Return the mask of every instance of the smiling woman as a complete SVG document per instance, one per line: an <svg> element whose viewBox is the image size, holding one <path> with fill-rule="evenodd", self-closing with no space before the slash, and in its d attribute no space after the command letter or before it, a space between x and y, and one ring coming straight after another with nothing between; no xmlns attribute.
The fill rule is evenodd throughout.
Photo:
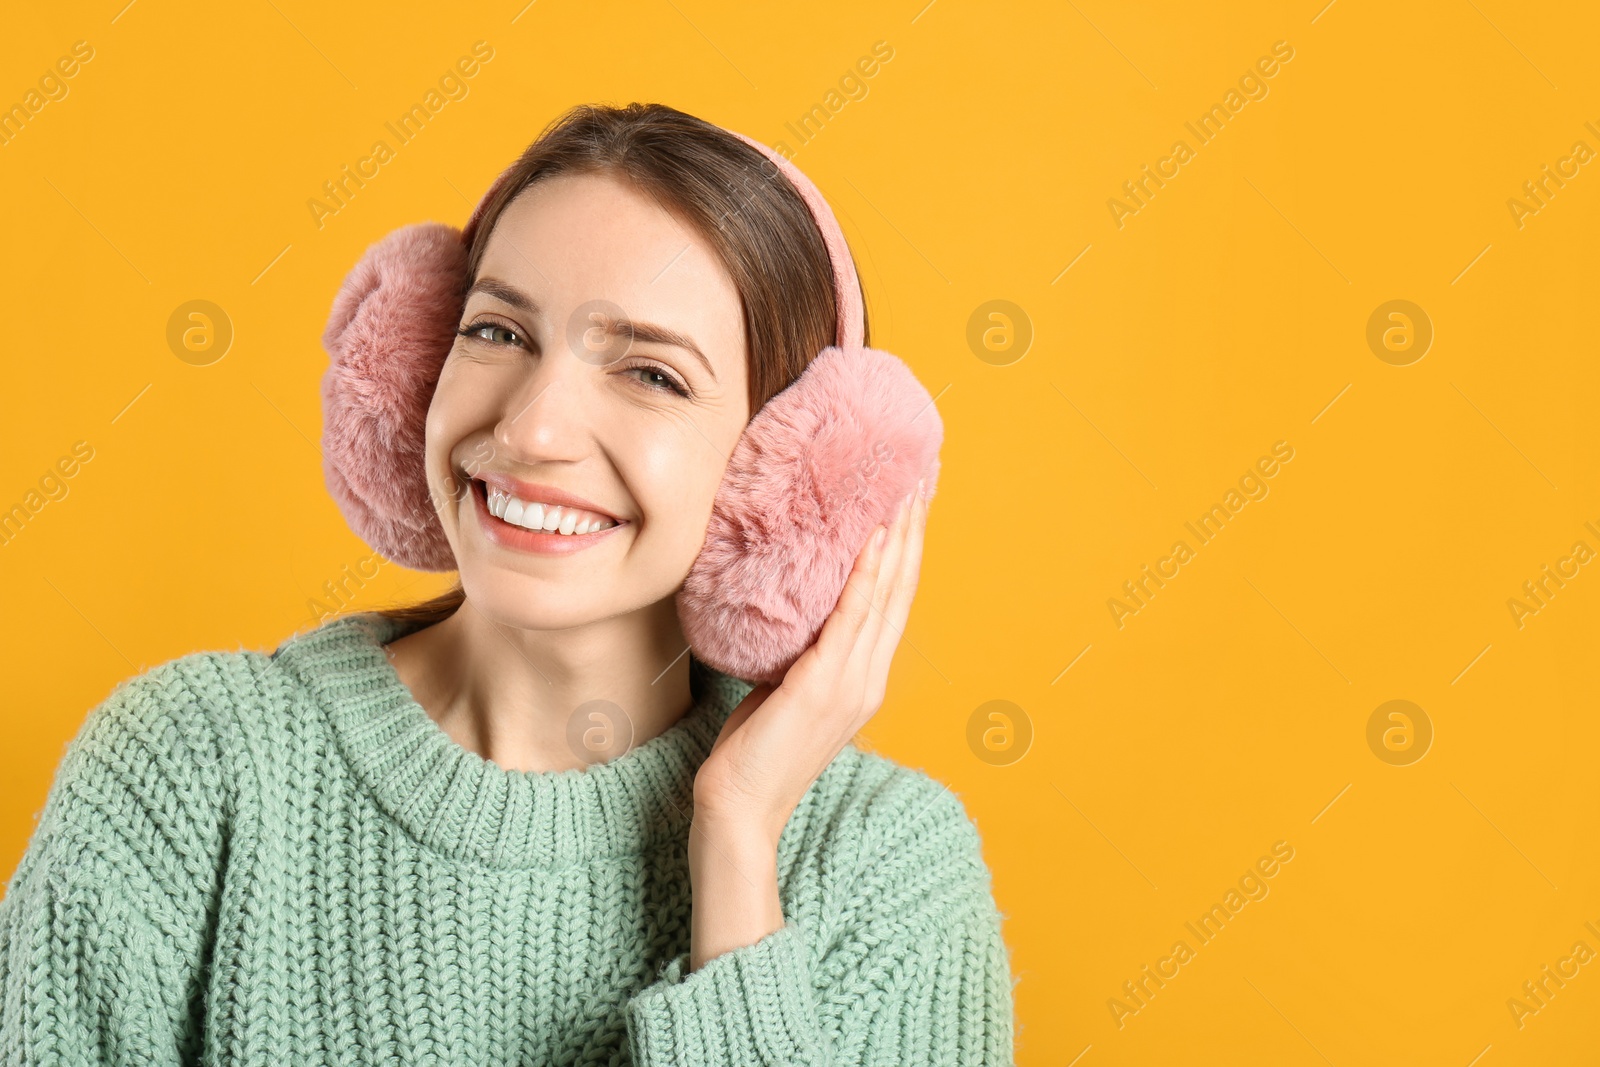
<svg viewBox="0 0 1600 1067"><path fill-rule="evenodd" d="M544 132L492 186L463 231L424 227L370 250L338 296L325 339L336 359L325 385L330 486L359 533L405 565L459 572L452 591L420 606L339 616L264 653L197 652L144 673L95 709L63 763L32 844L0 908L0 972L8 975L0 1062L276 1063L601 1062L649 1065L1011 1063L1013 1035L1010 959L975 823L944 784L851 743L879 707L916 588L942 430L931 399L897 358L867 348L864 301L843 234L816 187L761 146L667 106L579 107ZM699 597L742 589L758 626L809 635L798 655L750 658L752 684L702 658L710 648L745 663L745 632L687 635L676 601L700 576ZM759 497L790 494L716 537L732 554L700 570L731 480ZM825 623L809 631L803 599L827 598ZM740 553L780 546L750 570ZM798 519L805 536L791 544L778 534ZM828 573L842 544L846 575Z"/></svg>
<svg viewBox="0 0 1600 1067"><path fill-rule="evenodd" d="M492 398L520 385L519 400L504 420L578 446L580 435L562 431L560 418L613 431L595 446L620 459L609 486L590 487L591 509L637 525L628 534L651 538L640 552L613 546L635 569L618 571L611 588L665 602L700 547L722 466L750 415L795 379L835 334L836 306L828 249L803 198L754 150L727 132L669 108L636 106L624 109L578 107L550 126L497 181L475 215L466 240L466 276L472 280L460 312L456 343L432 395L422 448L456 432L445 426L475 395ZM463 524L447 518L438 501L488 502L483 472L505 475L507 443L482 430L456 442L453 456L427 455L427 496L413 508L438 513L451 547L426 569L457 569L461 581L431 602L384 612L392 621L424 629L451 617L469 597L468 583L485 570L465 564L459 555L517 543L506 522L473 522L462 545ZM479 594L520 598L522 616L552 624L576 598L536 573L529 590L496 584ZM634 488L659 498L658 514L647 524ZM584 604L609 598L585 576ZM540 523L559 523L560 511L545 508ZM572 550L550 538L545 548L563 554ZM655 576L636 570L645 563L661 566ZM589 387L610 380L604 393Z"/></svg>

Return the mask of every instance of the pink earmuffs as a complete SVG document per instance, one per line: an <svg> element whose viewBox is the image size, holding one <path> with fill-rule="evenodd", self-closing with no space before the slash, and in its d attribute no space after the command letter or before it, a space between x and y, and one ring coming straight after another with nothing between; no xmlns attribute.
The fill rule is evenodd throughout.
<svg viewBox="0 0 1600 1067"><path fill-rule="evenodd" d="M838 602L855 561L875 525L891 520L900 501L924 478L929 500L935 492L944 427L931 397L906 365L892 354L863 346L864 312L856 271L841 228L820 192L794 165L754 139L734 134L769 158L805 200L825 241L833 267L838 314L836 344L823 349L799 376L754 414L733 451L717 493L703 546L677 596L678 616L693 655L711 667L743 680L776 684L817 635ZM388 558L419 571L452 571L456 564L431 499L423 463L426 413L464 308L468 249L482 214L509 170L493 182L462 230L434 222L405 226L372 245L347 277L335 299L322 340L331 360L322 382L324 471L329 489L355 533Z"/></svg>

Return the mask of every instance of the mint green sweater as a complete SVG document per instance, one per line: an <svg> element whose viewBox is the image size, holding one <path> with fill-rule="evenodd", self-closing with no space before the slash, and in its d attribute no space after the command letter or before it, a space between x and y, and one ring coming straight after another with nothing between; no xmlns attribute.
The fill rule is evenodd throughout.
<svg viewBox="0 0 1600 1067"><path fill-rule="evenodd" d="M666 731L602 765L552 773L509 772L453 741L412 698L380 646L407 631L380 615L343 615L286 641L271 655L248 650L186 654L123 682L93 711L65 752L32 837L0 905L0 1065L34 1065L611 1064L670 1065L885 1064L1011 1064L1013 1049L1012 974L978 834L958 797L925 774L848 746L813 784L780 837L778 872L785 926L688 972L691 900L686 854L694 775L727 716L751 687L692 659L693 709Z"/></svg>

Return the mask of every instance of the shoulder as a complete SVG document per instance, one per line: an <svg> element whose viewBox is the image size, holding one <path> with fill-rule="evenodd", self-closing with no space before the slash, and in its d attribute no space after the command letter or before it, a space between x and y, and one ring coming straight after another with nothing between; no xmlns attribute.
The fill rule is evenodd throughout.
<svg viewBox="0 0 1600 1067"><path fill-rule="evenodd" d="M921 769L906 766L884 756L847 746L820 776L807 798L809 805L795 829L796 862L816 862L826 881L825 895L846 912L888 909L889 920L902 926L986 919L995 913L991 873L984 860L981 834L962 799L950 786Z"/></svg>
<svg viewBox="0 0 1600 1067"><path fill-rule="evenodd" d="M231 772L246 733L239 725L258 708L268 656L243 650L196 652L170 659L122 680L87 713L58 763L32 839L12 880L24 877L35 862L84 866L85 857L96 857L96 870L110 862L128 883L147 886L151 900L169 896L175 906L204 888L205 876L220 850L238 776Z"/></svg>
<svg viewBox="0 0 1600 1067"><path fill-rule="evenodd" d="M196 772L222 761L227 744L239 736L241 720L263 700L263 677L272 670L269 656L242 649L235 651L200 651L170 659L121 681L88 714L67 749L60 773L85 772L93 766L133 764L156 771L173 780L194 777Z"/></svg>
<svg viewBox="0 0 1600 1067"><path fill-rule="evenodd" d="M829 767L842 772L838 799L849 818L857 822L864 837L875 845L902 845L919 840L943 847L982 850L978 828L957 791L925 770L905 765L883 755L850 746Z"/></svg>

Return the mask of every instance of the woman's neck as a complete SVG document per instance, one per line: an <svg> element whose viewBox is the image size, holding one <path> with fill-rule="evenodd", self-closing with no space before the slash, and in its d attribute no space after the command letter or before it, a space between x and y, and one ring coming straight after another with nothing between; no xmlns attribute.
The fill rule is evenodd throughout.
<svg viewBox="0 0 1600 1067"><path fill-rule="evenodd" d="M611 759L667 730L691 708L690 659L671 597L647 608L582 627L559 631L522 630L494 623L468 601L446 620L400 638L385 646L395 671L416 702L457 743L505 769L540 773L582 768Z"/></svg>

